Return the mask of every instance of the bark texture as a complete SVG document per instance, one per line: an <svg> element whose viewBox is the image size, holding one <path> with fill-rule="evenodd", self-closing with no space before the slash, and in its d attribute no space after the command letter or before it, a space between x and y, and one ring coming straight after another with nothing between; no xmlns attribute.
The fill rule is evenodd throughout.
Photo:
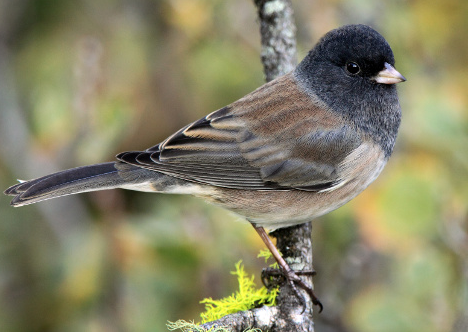
<svg viewBox="0 0 468 332"><path fill-rule="evenodd" d="M293 70L297 64L296 47L296 28L293 16L293 11L290 0L254 0L255 4L257 8L260 26L261 42L262 47L261 58L267 82L277 77L285 74Z"/></svg>

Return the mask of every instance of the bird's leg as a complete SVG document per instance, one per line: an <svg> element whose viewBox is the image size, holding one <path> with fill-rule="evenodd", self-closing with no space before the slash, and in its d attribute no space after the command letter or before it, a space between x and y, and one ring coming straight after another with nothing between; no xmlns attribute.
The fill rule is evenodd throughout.
<svg viewBox="0 0 468 332"><path fill-rule="evenodd" d="M258 227L252 224L254 228L260 236L267 247L270 251L282 270L286 279L302 303L304 300L300 295L297 290L296 285L303 289L307 292L311 299L314 305L318 305L320 313L323 309L323 306L316 296L312 288L305 283L301 278L299 278L298 274L307 275L313 275L316 273L313 271L304 271L304 273L300 272L296 273L296 272L292 270L280 254L276 247L273 243L263 227Z"/></svg>

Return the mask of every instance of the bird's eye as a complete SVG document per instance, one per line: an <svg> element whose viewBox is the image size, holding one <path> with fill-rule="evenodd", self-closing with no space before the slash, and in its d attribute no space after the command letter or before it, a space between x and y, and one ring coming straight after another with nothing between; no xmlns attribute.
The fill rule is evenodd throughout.
<svg viewBox="0 0 468 332"><path fill-rule="evenodd" d="M359 73L361 70L358 64L354 62L348 62L346 65L346 69L348 73L355 75Z"/></svg>

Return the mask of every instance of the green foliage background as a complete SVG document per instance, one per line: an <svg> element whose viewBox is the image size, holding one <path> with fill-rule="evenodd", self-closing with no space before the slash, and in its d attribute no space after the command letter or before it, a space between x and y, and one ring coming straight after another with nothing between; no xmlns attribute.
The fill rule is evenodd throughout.
<svg viewBox="0 0 468 332"><path fill-rule="evenodd" d="M466 61L468 57L468 3L464 0L333 0L294 1L301 59L323 33L345 23L366 23L374 26L390 41L396 56L398 69L409 80L399 86L404 117L394 156L379 179L352 203L314 222L313 233L317 292L326 308L316 319L316 331L374 331L425 332L468 331L468 76ZM0 0L0 189L14 184L16 178L28 179L60 169L110 160L120 151L148 148L184 125L243 96L263 83L255 9L250 0L223 1L205 0ZM220 298L233 292L238 286L229 273L237 261L243 258L247 273L258 273L265 264L255 256L263 246L254 231L235 216L193 198L118 191L109 191L68 197L18 209L8 207L9 198L0 194L0 326L2 331L163 331L167 320L197 320L205 297Z"/></svg>

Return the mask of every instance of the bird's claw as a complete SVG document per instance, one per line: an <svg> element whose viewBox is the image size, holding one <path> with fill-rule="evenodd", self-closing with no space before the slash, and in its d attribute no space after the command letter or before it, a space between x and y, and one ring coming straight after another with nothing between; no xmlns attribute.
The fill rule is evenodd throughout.
<svg viewBox="0 0 468 332"><path fill-rule="evenodd" d="M319 310L319 314L324 309L322 304L315 294L312 288L303 281L298 275L313 276L317 273L314 271L298 271L288 270L286 271L282 269L267 268L262 270L261 278L264 286L268 289L270 289L278 285L283 285L286 281L290 285L299 300L305 311L306 304L304 299L297 289L296 285L305 290L310 297L313 304L318 306Z"/></svg>

